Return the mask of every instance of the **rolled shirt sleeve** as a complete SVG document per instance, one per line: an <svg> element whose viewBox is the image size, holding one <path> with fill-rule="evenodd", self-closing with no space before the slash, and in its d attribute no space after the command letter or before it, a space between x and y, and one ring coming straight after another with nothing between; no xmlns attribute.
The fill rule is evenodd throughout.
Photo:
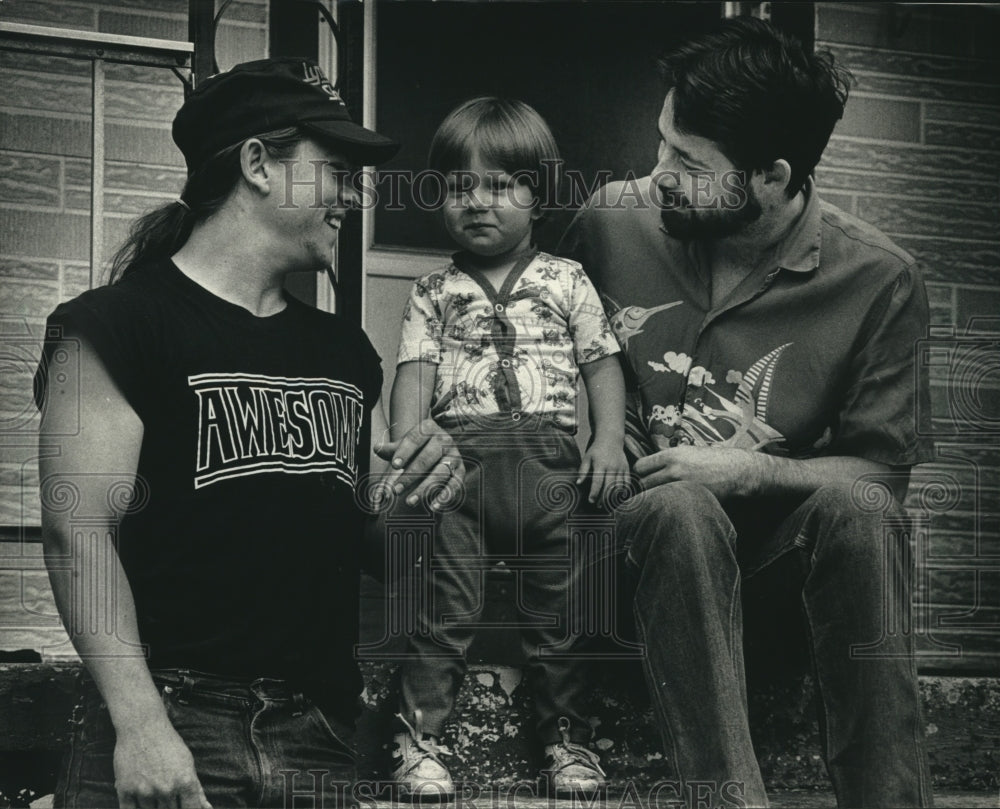
<svg viewBox="0 0 1000 809"><path fill-rule="evenodd" d="M928 307L925 289L916 265L909 265L900 272L873 314L869 332L852 360L849 386L841 403L834 439L824 454L856 456L887 464L904 466L929 461L933 456L933 447L928 437L920 435L917 428L918 400L924 413L929 411L929 393L927 382L915 367L915 354L920 340L927 337Z"/></svg>

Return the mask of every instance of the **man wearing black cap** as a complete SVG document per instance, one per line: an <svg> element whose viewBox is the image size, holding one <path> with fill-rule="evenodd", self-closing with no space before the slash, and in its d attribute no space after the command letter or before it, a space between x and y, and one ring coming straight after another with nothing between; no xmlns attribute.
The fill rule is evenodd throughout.
<svg viewBox="0 0 1000 809"><path fill-rule="evenodd" d="M239 64L228 71L213 76L197 88L177 113L173 126L173 137L186 159L190 173L219 151L252 135L292 126L300 128L305 134L334 145L344 157L359 165L374 165L390 159L398 150L398 144L353 122L343 100L315 63L303 58L282 57Z"/></svg>
<svg viewBox="0 0 1000 809"><path fill-rule="evenodd" d="M342 101L314 63L301 59L274 59L244 64L207 80L189 97L175 119L173 134L188 163L189 177L180 199L141 218L113 263L112 283L62 305L51 315L35 388L47 454L41 465L43 533L55 596L71 638L89 670L55 801L61 806L284 806L297 794L328 795L353 776L353 754L346 741L356 716L361 680L355 660L359 544L362 516L354 497L361 437L369 417L380 435L381 362L364 333L344 319L303 305L282 291L288 272L328 268L343 218L358 198L348 179L357 167L390 158L397 145L351 121ZM456 493L464 468L447 435L426 423L379 452L394 463L386 484L401 493L405 471L417 497L429 492L436 504ZM86 531L72 520L87 514Z"/></svg>

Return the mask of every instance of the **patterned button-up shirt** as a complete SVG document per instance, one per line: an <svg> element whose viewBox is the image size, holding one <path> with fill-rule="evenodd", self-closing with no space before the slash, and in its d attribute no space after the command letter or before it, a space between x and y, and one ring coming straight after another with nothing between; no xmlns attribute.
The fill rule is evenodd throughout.
<svg viewBox="0 0 1000 809"><path fill-rule="evenodd" d="M570 431L576 427L579 366L620 351L595 290L578 263L540 252L528 255L513 268L499 290L473 268L463 266L459 254L448 267L415 280L404 314L397 362L424 361L438 366L430 414L444 426L463 425L483 417L509 417L514 423L527 416L541 416Z"/></svg>
<svg viewBox="0 0 1000 809"><path fill-rule="evenodd" d="M629 420L630 450L638 455L679 444L712 444L758 450L800 458L821 455L856 456L891 465L912 465L932 458L930 443L917 429L916 415L928 411L926 379L914 369L915 348L927 334L928 312L923 283L914 259L873 227L820 200L811 182L806 189L806 208L771 259L754 268L726 300L713 307L707 260L700 244L673 239L663 228L647 177L628 184L611 184L603 191L607 206L596 197L577 217L562 246L582 262L600 290L639 394Z"/></svg>

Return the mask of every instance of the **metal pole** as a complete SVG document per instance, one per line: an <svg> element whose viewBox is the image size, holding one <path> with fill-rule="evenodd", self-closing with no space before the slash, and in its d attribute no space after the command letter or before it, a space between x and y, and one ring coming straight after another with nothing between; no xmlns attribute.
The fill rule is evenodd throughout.
<svg viewBox="0 0 1000 809"><path fill-rule="evenodd" d="M91 234L89 287L93 288L103 268L104 212L104 174L105 152L104 91L105 65L103 59L95 58L92 62L92 134L91 197Z"/></svg>
<svg viewBox="0 0 1000 809"><path fill-rule="evenodd" d="M213 0L189 0L188 39L194 44L194 53L192 61L192 82L195 87L215 72L214 62L215 58L214 25L215 4Z"/></svg>

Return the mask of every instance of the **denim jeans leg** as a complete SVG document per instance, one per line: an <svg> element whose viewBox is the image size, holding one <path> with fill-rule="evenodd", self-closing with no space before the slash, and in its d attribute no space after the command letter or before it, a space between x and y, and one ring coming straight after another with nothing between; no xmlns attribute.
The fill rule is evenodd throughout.
<svg viewBox="0 0 1000 809"><path fill-rule="evenodd" d="M171 673L169 685L160 680L162 697L168 718L191 752L202 787L209 801L215 809L226 807L251 807L256 805L261 778L260 765L250 743L249 724L251 702L245 688L240 692L235 688L226 689L221 679L214 683L212 691L179 684ZM184 671L179 677L187 677L190 683L194 682L193 676Z"/></svg>
<svg viewBox="0 0 1000 809"><path fill-rule="evenodd" d="M474 624L483 606L485 546L483 538L480 488L484 481L480 465L464 452L466 471L464 500L455 510L442 514L436 523L430 558L424 558L417 573L416 589L417 631L407 640L407 655L400 669L400 712L412 725L417 708L422 712L424 732L440 737L449 716L466 670L465 654L475 635Z"/></svg>
<svg viewBox="0 0 1000 809"><path fill-rule="evenodd" d="M508 524L507 533L520 534L520 539L506 549L512 557L533 561L532 567L518 571L522 618L521 641L526 661L524 671L534 697L538 741L544 745L558 743L562 737L559 727L561 718L569 721L569 738L576 743L587 743L593 734L585 709L586 669L578 642L582 615L570 613L581 608L571 602L571 594L580 592L583 562L570 548L570 524L587 510L585 493L575 482L581 455L573 437L553 427L548 433L540 434L534 446L515 452L499 452L491 465L508 479L518 482L503 498L492 498L485 504L490 527ZM576 498L550 491L553 486L571 488L576 491Z"/></svg>
<svg viewBox="0 0 1000 809"><path fill-rule="evenodd" d="M329 809L345 809L352 804L352 790L356 777L356 758L348 739L350 730L299 693L289 693L285 684L275 686L274 681L259 680L250 687L255 697L249 722L250 740L258 759L261 773L261 791L256 806L279 808L297 806L325 807Z"/></svg>
<svg viewBox="0 0 1000 809"><path fill-rule="evenodd" d="M78 807L82 809L116 807L118 803L113 764L115 733L106 707L101 700L95 688L81 689L72 719L69 743L58 775L53 802L54 807Z"/></svg>
<svg viewBox="0 0 1000 809"><path fill-rule="evenodd" d="M255 806L260 778L258 765L249 744L247 707L250 701L231 696L179 693L177 688L158 681L167 717L193 755L199 780L209 801L217 808ZM60 807L114 807L118 805L113 759L116 741L115 732L107 709L89 678L84 678L80 701L75 711L69 749L57 785L53 805Z"/></svg>
<svg viewBox="0 0 1000 809"><path fill-rule="evenodd" d="M840 807L907 807L931 805L932 795L923 740L923 726L910 627L912 564L905 514L897 504L885 502L885 509L865 507L846 485L829 485L818 490L784 521L763 551L757 565L744 571L748 580L792 550L800 554L804 576L802 600L819 694L825 757Z"/></svg>
<svg viewBox="0 0 1000 809"><path fill-rule="evenodd" d="M616 513L616 533L627 546L627 565L635 577L634 609L638 640L646 645L644 668L668 758L682 781L709 783L709 790L721 801L725 795L740 795L747 806L767 806L767 799L750 737L743 661L740 574L735 554L736 532L716 498L702 485L676 481L640 493Z"/></svg>
<svg viewBox="0 0 1000 809"><path fill-rule="evenodd" d="M283 807L297 805L346 809L356 775L355 756L347 738L351 730L331 715L326 714L282 680L262 679L250 684L198 672L159 669L152 674L161 692L166 715L192 754L198 778L210 803L217 809L240 807ZM70 748L57 785L54 804L60 807L114 807L118 805L113 760L116 736L107 709L92 683L85 680L74 716Z"/></svg>

